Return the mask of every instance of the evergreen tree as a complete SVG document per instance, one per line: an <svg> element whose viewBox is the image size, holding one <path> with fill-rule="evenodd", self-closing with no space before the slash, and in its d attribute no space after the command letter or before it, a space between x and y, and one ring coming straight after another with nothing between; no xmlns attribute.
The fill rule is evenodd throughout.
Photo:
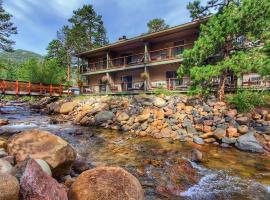
<svg viewBox="0 0 270 200"><path fill-rule="evenodd" d="M71 24L71 26L69 34L69 41L73 50L74 53L77 53L95 48L102 46L108 43L108 41L106 35L106 30L103 23L102 18L102 17L95 12L92 5L84 5L83 7L75 11L73 11L73 16L68 20Z"/></svg>
<svg viewBox="0 0 270 200"><path fill-rule="evenodd" d="M189 74L193 80L193 86L197 91L199 88L204 92L208 88L212 89L213 85L212 84L214 78L219 78L218 96L220 100L224 100L224 94L226 86L227 77L229 73L239 77L242 73L256 72L260 74L264 77L270 75L269 48L270 14L270 4L269 0L242 0L240 1L231 1L219 7L218 12L211 17L205 25L201 25L201 29L200 36L191 50L185 50L183 56L184 60L178 71L180 77L185 74ZM204 8L202 13L198 13L204 17Z"/></svg>
<svg viewBox="0 0 270 200"><path fill-rule="evenodd" d="M150 20L147 24L148 29L148 33L151 33L167 29L169 28L169 24L168 26L165 22L165 20L158 18L157 18Z"/></svg>
<svg viewBox="0 0 270 200"><path fill-rule="evenodd" d="M4 1L0 0L0 49L6 51L10 51L12 50L12 46L15 42L9 38L13 34L17 34L17 29L11 21L12 15L6 12L3 7L3 2Z"/></svg>

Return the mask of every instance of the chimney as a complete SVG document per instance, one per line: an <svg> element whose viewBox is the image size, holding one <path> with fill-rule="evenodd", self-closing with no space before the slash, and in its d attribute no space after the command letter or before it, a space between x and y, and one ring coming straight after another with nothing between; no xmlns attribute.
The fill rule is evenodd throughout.
<svg viewBox="0 0 270 200"><path fill-rule="evenodd" d="M119 41L126 40L128 38L124 35L118 39Z"/></svg>

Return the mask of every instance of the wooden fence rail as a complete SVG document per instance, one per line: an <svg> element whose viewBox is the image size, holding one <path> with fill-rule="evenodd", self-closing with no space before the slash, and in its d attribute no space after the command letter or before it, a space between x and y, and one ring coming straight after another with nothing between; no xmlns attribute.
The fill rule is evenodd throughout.
<svg viewBox="0 0 270 200"><path fill-rule="evenodd" d="M0 93L4 94L19 95L26 95L39 96L37 95L46 96L62 96L63 92L63 86L62 84L58 85L54 85L50 84L50 85L39 83L23 82L16 80L18 81L14 81L2 80L0 78Z"/></svg>

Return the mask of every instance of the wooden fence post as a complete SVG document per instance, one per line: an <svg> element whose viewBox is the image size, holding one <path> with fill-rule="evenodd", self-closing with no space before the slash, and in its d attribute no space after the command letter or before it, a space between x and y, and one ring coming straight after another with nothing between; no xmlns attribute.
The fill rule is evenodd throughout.
<svg viewBox="0 0 270 200"><path fill-rule="evenodd" d="M28 82L28 94L31 95L31 82Z"/></svg>
<svg viewBox="0 0 270 200"><path fill-rule="evenodd" d="M60 83L59 90L59 96L62 96L62 83Z"/></svg>
<svg viewBox="0 0 270 200"><path fill-rule="evenodd" d="M16 89L16 96L18 96L19 92L19 83L17 79L16 81L16 85L15 83Z"/></svg>
<svg viewBox="0 0 270 200"><path fill-rule="evenodd" d="M50 90L49 93L50 91L50 96L52 96L52 84L50 84Z"/></svg>

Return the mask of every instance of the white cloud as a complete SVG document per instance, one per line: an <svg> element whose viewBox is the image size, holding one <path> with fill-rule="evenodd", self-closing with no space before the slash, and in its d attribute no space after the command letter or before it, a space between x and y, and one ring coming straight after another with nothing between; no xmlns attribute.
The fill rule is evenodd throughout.
<svg viewBox="0 0 270 200"><path fill-rule="evenodd" d="M55 13L56 14L60 17L65 18L69 18L72 14L73 10L77 9L81 5L83 4L84 0L56 0L52 1L48 1L48 5L53 9L54 9Z"/></svg>

